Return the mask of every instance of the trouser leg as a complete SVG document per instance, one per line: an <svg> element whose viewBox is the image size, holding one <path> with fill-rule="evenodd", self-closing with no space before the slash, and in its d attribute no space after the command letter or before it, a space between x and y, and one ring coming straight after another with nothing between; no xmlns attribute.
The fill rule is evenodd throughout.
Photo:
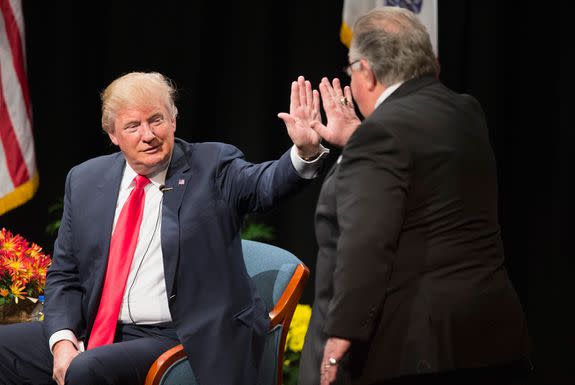
<svg viewBox="0 0 575 385"><path fill-rule="evenodd" d="M44 333L44 329L41 322L33 322L29 323L22 323L7 325L0 325L0 385L53 385L56 383L52 379L53 358L48 345L48 339Z"/></svg>
<svg viewBox="0 0 575 385"><path fill-rule="evenodd" d="M150 367L157 357L170 348L176 346L179 342L173 329L164 329L151 326L146 327L130 326L119 326L119 331L116 337L117 342L113 344L99 347L82 353L73 360L66 374L66 385L142 385Z"/></svg>

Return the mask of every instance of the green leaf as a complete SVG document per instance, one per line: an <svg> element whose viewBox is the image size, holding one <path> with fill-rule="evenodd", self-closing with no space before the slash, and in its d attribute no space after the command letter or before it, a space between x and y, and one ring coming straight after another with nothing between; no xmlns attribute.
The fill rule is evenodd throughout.
<svg viewBox="0 0 575 385"><path fill-rule="evenodd" d="M61 220L57 220L53 222L49 224L48 224L45 230L47 234L51 235L56 234L61 224Z"/></svg>
<svg viewBox="0 0 575 385"><path fill-rule="evenodd" d="M64 205L63 198L60 198L57 202L49 206L48 210L49 214L58 213L61 215Z"/></svg>
<svg viewBox="0 0 575 385"><path fill-rule="evenodd" d="M48 213L52 216L57 216L57 219L47 225L45 229L45 234L52 235L56 234L61 224L61 217L63 212L64 204L63 198L60 198L57 202L49 206Z"/></svg>
<svg viewBox="0 0 575 385"><path fill-rule="evenodd" d="M243 230L241 235L242 239L250 240L254 240L269 241L274 239L274 233L272 227L259 223L249 223Z"/></svg>

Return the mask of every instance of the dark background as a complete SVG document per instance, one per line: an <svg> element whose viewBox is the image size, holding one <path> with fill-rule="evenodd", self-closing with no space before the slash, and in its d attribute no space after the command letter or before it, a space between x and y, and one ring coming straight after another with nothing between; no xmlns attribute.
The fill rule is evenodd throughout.
<svg viewBox="0 0 575 385"><path fill-rule="evenodd" d="M278 158L292 143L276 113L288 110L290 82L301 74L317 85L322 76L346 78L340 69L347 63L346 49L339 40L342 0L316 0L225 2L202 0L179 2L108 1L88 2L71 1L47 2L24 0L29 81L33 109L35 144L41 180L39 191L30 202L0 217L0 225L41 245L51 254L54 238L43 230L55 217L48 214L48 207L62 197L66 172L74 165L89 158L115 150L100 128L99 92L118 75L135 70L161 72L174 80L179 90L177 136L190 141L224 141L236 145L254 162ZM474 95L484 107L498 164L500 220L510 275L525 308L535 348L536 384L574 384L575 353L574 280L575 263L572 242L574 188L570 185L573 135L567 124L568 82L566 66L568 16L557 3L555 10L524 2L442 0L439 5L439 53L442 81L456 91ZM312 217L321 182L320 177L312 186L270 212L251 219L273 226L276 236L273 243L291 250L313 269L316 249ZM314 279L307 286L301 302L312 303ZM331 163L339 151L334 149Z"/></svg>

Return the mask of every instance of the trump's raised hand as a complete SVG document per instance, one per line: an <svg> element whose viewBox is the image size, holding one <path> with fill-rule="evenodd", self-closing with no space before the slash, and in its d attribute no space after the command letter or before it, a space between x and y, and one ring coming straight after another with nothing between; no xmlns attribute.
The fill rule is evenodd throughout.
<svg viewBox="0 0 575 385"><path fill-rule="evenodd" d="M309 159L315 157L320 154L320 150L321 136L312 128L312 124L321 123L320 106L320 98L318 90L312 90L311 83L302 76L299 76L297 81L292 82L291 88L290 105L290 109L289 113L280 112L277 116L284 121L289 135L298 150L298 155L304 159Z"/></svg>

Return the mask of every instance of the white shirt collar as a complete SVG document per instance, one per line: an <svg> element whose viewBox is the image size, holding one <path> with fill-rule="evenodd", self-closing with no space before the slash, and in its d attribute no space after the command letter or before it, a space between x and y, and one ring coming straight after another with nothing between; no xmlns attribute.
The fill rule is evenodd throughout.
<svg viewBox="0 0 575 385"><path fill-rule="evenodd" d="M398 88L403 84L403 81L393 84L385 89L383 93L379 96L375 103L374 110L386 99Z"/></svg>
<svg viewBox="0 0 575 385"><path fill-rule="evenodd" d="M127 161L126 164L120 188L122 190L132 186L134 182L134 178L138 175L130 166ZM148 177L153 185L157 187L161 186L165 183L168 167L164 168L164 169L159 171L153 175Z"/></svg>

